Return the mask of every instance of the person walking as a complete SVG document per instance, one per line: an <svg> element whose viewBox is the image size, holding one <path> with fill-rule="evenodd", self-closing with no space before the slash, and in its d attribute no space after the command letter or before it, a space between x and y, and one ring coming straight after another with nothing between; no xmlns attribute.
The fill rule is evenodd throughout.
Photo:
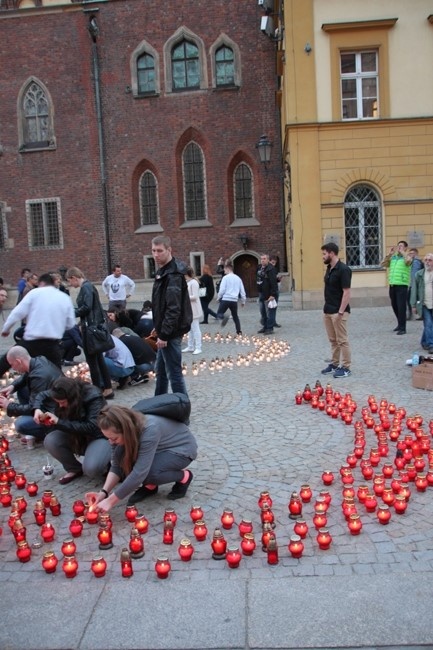
<svg viewBox="0 0 433 650"><path fill-rule="evenodd" d="M413 283L411 287L411 306L414 314L417 314L423 321L423 330L421 338L421 345L423 349L428 350L428 354L433 354L433 253L427 253L424 257L424 268L420 269L415 275Z"/></svg>
<svg viewBox="0 0 433 650"><path fill-rule="evenodd" d="M323 310L325 328L331 345L332 355L331 363L320 372L325 375L332 374L334 378L344 378L351 375L351 352L348 340L347 323L350 311L350 293L352 270L338 258L339 248L333 241L321 246L323 262L327 265L324 281L324 294L325 302Z"/></svg>
<svg viewBox="0 0 433 650"><path fill-rule="evenodd" d="M26 348L32 357L39 356L44 356L60 368L62 364L62 355L60 343L65 331L75 325L75 317L72 302L70 298L56 289L51 275L47 273L39 276L39 286L28 293L13 309L6 320L1 333L3 337L7 337L13 324L19 321L26 320L25 329L19 345ZM10 368L5 355L0 358L0 376Z"/></svg>
<svg viewBox="0 0 433 650"><path fill-rule="evenodd" d="M282 277L279 271L279 259L277 255L271 255L269 259L270 263L275 268L276 274L277 286L277 290L275 300L277 304L277 308L275 308L274 318L274 322L273 327L276 328L281 328L281 326L276 320L276 315L278 306L280 289L280 285Z"/></svg>
<svg viewBox="0 0 433 650"><path fill-rule="evenodd" d="M135 282L123 273L120 265L113 265L112 274L107 276L102 283L102 290L109 300L108 311L121 310L125 310L127 300L133 293L135 289Z"/></svg>
<svg viewBox="0 0 433 650"><path fill-rule="evenodd" d="M415 281L415 276L418 271L424 268L424 264L422 260L418 257L418 252L419 252L417 248L412 248L408 250L408 254L412 259L411 269L410 276L410 284L408 288L407 303L408 307L407 320L412 320L413 316L412 309L411 304L412 306L411 295Z"/></svg>
<svg viewBox="0 0 433 650"><path fill-rule="evenodd" d="M257 270L257 286L259 294L259 304L262 328L257 332L264 334L273 334L276 314L276 300L278 293L277 273L275 267L270 262L268 254L262 254L260 258L260 264Z"/></svg>
<svg viewBox="0 0 433 650"><path fill-rule="evenodd" d="M171 239L166 236L158 236L152 239L152 254L157 268L152 293L152 310L154 325L153 333L156 337L157 355L155 364L156 380L155 395L167 393L169 381L173 393L177 392L187 394L186 386L182 372L182 357L181 344L183 335L189 332L193 318L192 313L191 303L185 278L186 266L183 262L178 261L172 256Z"/></svg>
<svg viewBox="0 0 433 650"><path fill-rule="evenodd" d="M240 297L242 307L244 307L246 300L246 295L243 283L240 277L233 272L233 265L230 259L226 259L224 266L225 275L222 279L218 294L219 305L217 313L217 318L221 320L221 326L225 327L230 317L225 316L227 309L230 310L236 329L236 335L242 334L240 321L238 315L238 302Z"/></svg>
<svg viewBox="0 0 433 650"><path fill-rule="evenodd" d="M203 321L199 324L208 324L209 314L215 318L217 318L217 314L211 309L210 309L209 305L213 298L214 298L215 292L214 282L209 265L204 264L203 268L203 272L199 280L201 288L203 288L206 290L206 294L200 297L200 300L203 311Z"/></svg>
<svg viewBox="0 0 433 650"><path fill-rule="evenodd" d="M406 317L408 288L410 284L412 258L407 253L408 243L401 239L396 246L391 247L390 251L380 265L389 269L389 274L388 278L389 284L389 294L392 308L397 319L397 325L393 331L400 335L406 334Z"/></svg>
<svg viewBox="0 0 433 650"><path fill-rule="evenodd" d="M114 394L109 373L104 361L103 352L91 354L87 348L86 341L86 328L90 325L99 325L105 322L105 316L97 290L90 281L86 279L82 271L76 267L70 267L66 273L66 277L69 283L72 287L80 289L77 298L77 307L75 310L75 315L80 318L80 324L83 346L83 350L90 372L92 383L103 390L103 394L106 399L110 399L114 398ZM58 290L58 295L65 295Z"/></svg>
<svg viewBox="0 0 433 650"><path fill-rule="evenodd" d="M191 352L196 355L202 353L202 337L199 324L200 319L203 315L199 294L199 284L191 267L187 267L185 278L187 283L189 296L190 298L193 318L188 336L188 346L182 350L183 353L187 352Z"/></svg>

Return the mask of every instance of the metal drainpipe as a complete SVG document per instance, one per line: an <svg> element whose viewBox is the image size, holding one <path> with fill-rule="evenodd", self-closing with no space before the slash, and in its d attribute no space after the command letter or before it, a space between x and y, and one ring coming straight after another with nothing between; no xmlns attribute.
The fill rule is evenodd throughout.
<svg viewBox="0 0 433 650"><path fill-rule="evenodd" d="M89 18L89 22L88 29L92 39L92 62L94 86L96 112L97 116L98 141L101 185L102 192L103 212L104 237L105 241L107 270L109 274L112 270L111 247L109 225L109 217L107 191L104 139L102 106L101 102L100 85L100 74L99 57L97 41L99 30L95 17L92 12Z"/></svg>

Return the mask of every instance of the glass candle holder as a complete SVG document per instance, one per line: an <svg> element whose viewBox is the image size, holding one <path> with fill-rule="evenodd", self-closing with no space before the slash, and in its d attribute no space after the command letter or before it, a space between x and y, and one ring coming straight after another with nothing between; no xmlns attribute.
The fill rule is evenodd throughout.
<svg viewBox="0 0 433 650"><path fill-rule="evenodd" d="M127 578L131 577L133 575L133 571L132 560L129 552L127 548L123 548L121 552L120 560L121 568L121 573L122 577Z"/></svg>
<svg viewBox="0 0 433 650"><path fill-rule="evenodd" d="M142 538L140 534L136 528L132 528L130 535L129 549L132 557L135 559L138 559L144 556L144 543Z"/></svg>
<svg viewBox="0 0 433 650"><path fill-rule="evenodd" d="M304 545L299 534L291 535L288 546L288 549L293 558L299 558L302 556L304 549Z"/></svg>
<svg viewBox="0 0 433 650"><path fill-rule="evenodd" d="M183 562L189 562L192 557L194 552L194 548L190 540L184 537L180 542L178 549L178 553L180 558Z"/></svg>
<svg viewBox="0 0 433 650"><path fill-rule="evenodd" d="M294 525L294 531L295 535L300 537L301 539L305 539L306 536L308 532L308 526L305 520L301 519L298 519Z"/></svg>
<svg viewBox="0 0 433 650"><path fill-rule="evenodd" d="M43 492L42 499L43 503L46 508L49 508L52 496L53 496L53 490L44 490Z"/></svg>
<svg viewBox="0 0 433 650"><path fill-rule="evenodd" d="M59 516L61 513L61 505L58 500L56 496L53 495L50 500L50 506L51 514L54 516Z"/></svg>
<svg viewBox="0 0 433 650"><path fill-rule="evenodd" d="M279 560L278 551L278 547L277 542L275 536L274 536L269 539L269 541L267 547L267 563L273 565L278 564Z"/></svg>
<svg viewBox="0 0 433 650"><path fill-rule="evenodd" d="M249 556L253 555L254 551L256 548L255 538L253 533L245 533L244 537L242 538L240 546L243 554Z"/></svg>
<svg viewBox="0 0 433 650"><path fill-rule="evenodd" d="M328 550L332 542L332 538L327 528L322 528L318 530L318 533L316 539L319 546L321 550Z"/></svg>
<svg viewBox="0 0 433 650"><path fill-rule="evenodd" d="M364 503L367 512L375 512L377 505L377 500L374 494L370 493L366 496Z"/></svg>
<svg viewBox="0 0 433 650"><path fill-rule="evenodd" d="M318 512L316 511L314 516L313 517L313 523L315 527L317 530L326 526L327 522L327 518L326 513L322 512Z"/></svg>
<svg viewBox="0 0 433 650"><path fill-rule="evenodd" d="M29 561L32 553L31 548L26 540L23 540L18 542L17 546L16 555L19 561L23 563L25 563Z"/></svg>
<svg viewBox="0 0 433 650"><path fill-rule="evenodd" d="M207 535L207 528L205 522L202 520L196 520L195 523L193 531L196 539L197 541L201 542L205 540Z"/></svg>
<svg viewBox="0 0 433 650"><path fill-rule="evenodd" d="M402 514L406 511L407 507L407 503L405 498L404 495L399 494L395 496L394 505L395 512L398 514Z"/></svg>
<svg viewBox="0 0 433 650"><path fill-rule="evenodd" d="M83 526L82 522L78 519L74 519L70 522L69 526L69 530L72 536L72 537L76 538L81 536L83 528Z"/></svg>
<svg viewBox="0 0 433 650"><path fill-rule="evenodd" d="M418 473L415 479L415 485L418 492L425 492L428 486L427 475L423 473Z"/></svg>
<svg viewBox="0 0 433 650"><path fill-rule="evenodd" d="M267 504L271 509L273 503L269 493L268 491L261 491L260 494L258 501L258 505L260 509L261 509L264 504L267 503Z"/></svg>
<svg viewBox="0 0 433 650"><path fill-rule="evenodd" d="M134 523L136 518L138 514L138 511L135 505L129 505L131 506L126 506L125 512L125 516L128 522L133 523Z"/></svg>
<svg viewBox="0 0 433 650"><path fill-rule="evenodd" d="M261 510L261 520L262 524L266 523L270 523L273 528L275 527L274 518L275 520L274 515L270 507L266 502L262 507Z"/></svg>
<svg viewBox="0 0 433 650"><path fill-rule="evenodd" d="M108 529L112 531L113 527L113 523L111 519L110 514L106 512L99 512L98 514L98 518L99 526L104 526Z"/></svg>
<svg viewBox="0 0 433 650"><path fill-rule="evenodd" d="M12 500L12 496L8 488L3 488L0 493L0 502L3 507L9 507L11 504Z"/></svg>
<svg viewBox="0 0 433 650"><path fill-rule="evenodd" d="M384 525L388 524L391 518L391 513L389 509L389 506L385 505L381 505L378 507L377 514L377 518L380 524Z"/></svg>
<svg viewBox="0 0 433 650"><path fill-rule="evenodd" d="M16 473L14 480L17 489L24 489L27 481L25 476L24 473Z"/></svg>
<svg viewBox="0 0 433 650"><path fill-rule="evenodd" d="M238 547L233 545L228 547L226 555L226 561L230 569L234 569L239 567L240 562L242 558L242 555Z"/></svg>
<svg viewBox="0 0 433 650"><path fill-rule="evenodd" d="M211 546L213 552L211 557L216 560L220 560L225 558L227 547L227 543L222 532L219 528L215 528L212 539Z"/></svg>
<svg viewBox="0 0 433 650"><path fill-rule="evenodd" d="M68 556L63 558L62 565L62 569L64 572L66 577L70 579L74 578L77 574L78 568L78 563L75 556Z"/></svg>
<svg viewBox="0 0 433 650"><path fill-rule="evenodd" d="M299 494L301 499L303 503L309 503L311 500L312 496L312 492L311 487L307 484L305 484L301 486Z"/></svg>
<svg viewBox="0 0 433 650"><path fill-rule="evenodd" d="M148 532L149 526L149 522L145 516L143 515L137 515L136 519L135 520L134 527L137 529L140 534L144 534Z"/></svg>
<svg viewBox="0 0 433 650"><path fill-rule="evenodd" d="M169 545L173 544L174 534L174 527L172 522L170 521L165 521L163 531L163 543Z"/></svg>
<svg viewBox="0 0 433 650"><path fill-rule="evenodd" d="M224 510L221 516L221 523L223 528L227 530L231 529L233 525L234 521L234 517L233 512L232 510L228 509Z"/></svg>
<svg viewBox="0 0 433 650"><path fill-rule="evenodd" d="M171 565L168 559L169 558L165 556L161 556L157 558L155 565L155 571L159 579L166 579L169 574L171 569Z"/></svg>
<svg viewBox="0 0 433 650"><path fill-rule="evenodd" d="M359 535L362 529L362 523L359 514L351 514L348 521L348 526L349 530L352 535Z"/></svg>
<svg viewBox="0 0 433 650"><path fill-rule="evenodd" d="M302 517L302 502L299 496L295 491L291 495L288 506L289 512L289 517L292 519L298 519Z"/></svg>
<svg viewBox="0 0 433 650"><path fill-rule="evenodd" d="M22 541L26 541L26 528L23 524L22 520L20 519L16 519L13 526L12 530L15 540L17 544Z"/></svg>
<svg viewBox="0 0 433 650"><path fill-rule="evenodd" d="M81 500L76 500L73 504L72 509L76 517L79 517L84 515L85 509L85 505L83 501Z"/></svg>
<svg viewBox="0 0 433 650"><path fill-rule="evenodd" d="M191 508L190 513L190 517L191 519L194 523L203 519L203 511L201 507L194 504Z"/></svg>
<svg viewBox="0 0 433 650"><path fill-rule="evenodd" d="M20 513L21 514L25 513L27 509L27 502L24 497L25 496L17 496L15 499L15 504Z"/></svg>
<svg viewBox="0 0 433 650"><path fill-rule="evenodd" d="M98 556L94 558L93 557L91 564L91 569L93 573L96 578L100 578L105 576L107 565L106 561L102 556Z"/></svg>
<svg viewBox="0 0 433 650"><path fill-rule="evenodd" d="M46 573L50 574L55 572L58 564L58 560L56 556L52 550L43 553L42 566Z"/></svg>
<svg viewBox="0 0 433 650"><path fill-rule="evenodd" d="M88 524L93 525L97 524L98 522L98 513L96 510L92 510L88 509L85 515L86 520Z"/></svg>
<svg viewBox="0 0 433 650"><path fill-rule="evenodd" d="M52 524L50 523L46 523L42 525L41 530L41 534L42 538L45 543L51 543L53 540L55 536L55 530Z"/></svg>
<svg viewBox="0 0 433 650"><path fill-rule="evenodd" d="M253 525L251 520L249 519L243 518L239 524L238 529L239 529L239 533L241 538L247 533L251 533L253 530Z"/></svg>
<svg viewBox="0 0 433 650"><path fill-rule="evenodd" d="M71 556L75 555L76 551L76 545L72 538L68 538L63 541L61 548L61 551L64 556Z"/></svg>
<svg viewBox="0 0 433 650"><path fill-rule="evenodd" d="M264 524L261 539L262 546L262 550L267 553L267 546L270 539L273 535L272 529L270 525L268 524Z"/></svg>
<svg viewBox="0 0 433 650"><path fill-rule="evenodd" d="M112 529L107 527L106 524L100 524L99 530L97 535L99 543L99 550L107 550L113 547L112 536Z"/></svg>
<svg viewBox="0 0 433 650"><path fill-rule="evenodd" d="M164 522L171 522L173 527L173 529L176 525L178 517L174 509L172 508L166 508L165 511L163 519Z"/></svg>
<svg viewBox="0 0 433 650"><path fill-rule="evenodd" d="M29 496L36 496L38 492L38 485L36 482L32 481L30 482L28 482L27 485L26 490Z"/></svg>

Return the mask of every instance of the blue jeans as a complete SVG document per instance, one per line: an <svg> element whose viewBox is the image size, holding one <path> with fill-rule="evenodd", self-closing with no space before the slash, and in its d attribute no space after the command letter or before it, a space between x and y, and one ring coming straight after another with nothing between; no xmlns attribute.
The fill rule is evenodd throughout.
<svg viewBox="0 0 433 650"><path fill-rule="evenodd" d="M133 373L135 367L124 368L119 366L114 363L112 359L105 357L105 364L107 367L110 377L116 379L129 376Z"/></svg>
<svg viewBox="0 0 433 650"><path fill-rule="evenodd" d="M232 301L227 301L221 300L218 307L217 315L217 319L222 320L227 309L229 310L232 316L235 326L237 334L241 334L241 327L239 318L238 313L238 302Z"/></svg>
<svg viewBox="0 0 433 650"><path fill-rule="evenodd" d="M167 341L167 347L158 349L155 365L156 379L155 395L167 394L168 390L169 381L173 393L178 392L188 395L185 382L182 373L182 356L181 347L182 337L178 337Z"/></svg>
<svg viewBox="0 0 433 650"><path fill-rule="evenodd" d="M261 322L265 330L273 329L275 323L276 317L276 308L272 309L268 309L268 302L261 297L259 299L260 314L261 316Z"/></svg>
<svg viewBox="0 0 433 650"><path fill-rule="evenodd" d="M433 310L429 309L423 305L422 309L423 321L424 326L421 339L421 346L425 346L427 348L433 348Z"/></svg>
<svg viewBox="0 0 433 650"><path fill-rule="evenodd" d="M54 429L53 425L51 427L40 424L35 423L33 417L29 415L24 415L18 417L15 423L16 432L22 435L26 435L33 436L38 440L43 440L48 433Z"/></svg>

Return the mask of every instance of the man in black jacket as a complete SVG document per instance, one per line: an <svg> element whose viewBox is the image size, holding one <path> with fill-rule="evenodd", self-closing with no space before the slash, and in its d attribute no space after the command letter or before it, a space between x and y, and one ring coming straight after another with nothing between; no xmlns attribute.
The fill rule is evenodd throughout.
<svg viewBox="0 0 433 650"><path fill-rule="evenodd" d="M152 239L152 252L157 268L152 294L152 305L155 335L157 336L156 379L155 395L167 393L169 381L173 392L188 394L182 372L182 362L181 343L183 335L189 331L192 321L192 311L185 276L187 267L184 263L176 261L172 254L170 237L159 236Z"/></svg>
<svg viewBox="0 0 433 650"><path fill-rule="evenodd" d="M119 378L125 380L125 385L127 381L132 386L149 381L147 373L153 370L155 361L156 354L149 344L137 335L129 334L124 333L120 327L113 330L112 335L117 337L128 348L131 353L135 363L135 367L132 375L125 378ZM123 382L119 380L119 388L122 387Z"/></svg>
<svg viewBox="0 0 433 650"><path fill-rule="evenodd" d="M12 384L0 391L0 406L6 409L7 416L19 418L15 422L16 431L26 436L25 440L32 436L36 427L39 433L40 426L34 422L33 417L35 399L41 392L49 389L54 381L58 377L62 375L61 370L49 360L42 356L32 358L27 350L20 346L14 346L7 352L7 360L13 370L22 374ZM9 398L13 393L17 394L19 401L14 401Z"/></svg>
<svg viewBox="0 0 433 650"><path fill-rule="evenodd" d="M262 327L257 333L270 334L274 333L273 327L275 322L276 308L269 307L269 304L277 298L278 290L277 275L275 267L270 263L268 254L261 254L261 262L257 270L257 284L259 295L259 303Z"/></svg>

